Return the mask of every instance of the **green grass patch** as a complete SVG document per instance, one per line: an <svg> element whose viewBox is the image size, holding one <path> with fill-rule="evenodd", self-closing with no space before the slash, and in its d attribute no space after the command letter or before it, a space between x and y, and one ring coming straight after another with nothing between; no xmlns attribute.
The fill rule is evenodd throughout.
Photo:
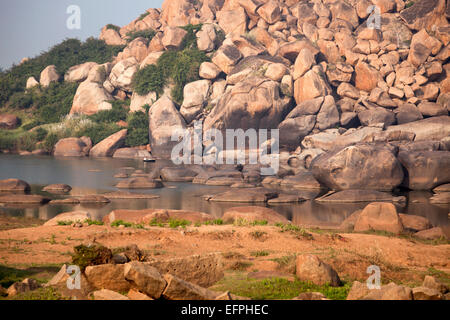
<svg viewBox="0 0 450 320"><path fill-rule="evenodd" d="M168 223L169 227L172 228L179 228L177 227L187 228L185 227L191 225L191 222L183 219L170 219Z"/></svg>
<svg viewBox="0 0 450 320"><path fill-rule="evenodd" d="M290 281L286 279L279 278L263 279L264 280L249 279L243 274L237 274L227 276L216 284L212 289L219 291L228 291L239 296L249 297L254 300L267 300L290 299L297 297L300 293L307 292L320 292L325 295L328 299L337 300L345 300L351 287L351 283L344 283L344 285L340 287L332 287L328 285L319 286L308 282L298 281L300 280Z"/></svg>
<svg viewBox="0 0 450 320"><path fill-rule="evenodd" d="M132 227L133 224L128 222L126 222L122 220L116 220L114 221L110 224L112 228L113 227L117 227L121 226L128 227L126 228Z"/></svg>
<svg viewBox="0 0 450 320"><path fill-rule="evenodd" d="M105 224L101 221L89 219L87 219L83 222L86 223L90 226L93 225L103 225Z"/></svg>
<svg viewBox="0 0 450 320"><path fill-rule="evenodd" d="M6 299L9 300L37 300L41 301L56 300L70 300L67 298L65 298L53 288L49 287L45 288L41 288L31 291L19 294L15 296Z"/></svg>
<svg viewBox="0 0 450 320"><path fill-rule="evenodd" d="M87 266L99 265L109 263L112 257L112 253L111 250L103 246L99 245L85 246L87 245L81 245L74 247L74 252L72 255L72 264L79 266L81 271L84 271Z"/></svg>
<svg viewBox="0 0 450 320"><path fill-rule="evenodd" d="M255 251L251 252L251 255L255 257L261 257L268 256L270 253L269 252L264 250L259 250L261 251Z"/></svg>
<svg viewBox="0 0 450 320"><path fill-rule="evenodd" d="M30 278L35 280L40 283L44 283L51 279L54 274L58 272L61 267L60 265L41 265L33 264L19 267L2 265L0 263L0 285L5 288L7 288L14 283L23 281L26 278Z"/></svg>
<svg viewBox="0 0 450 320"><path fill-rule="evenodd" d="M155 31L151 29L148 29L146 30L131 31L126 34L127 43L128 42L130 42L138 38L145 38L148 44L153 38L156 34L156 32Z"/></svg>

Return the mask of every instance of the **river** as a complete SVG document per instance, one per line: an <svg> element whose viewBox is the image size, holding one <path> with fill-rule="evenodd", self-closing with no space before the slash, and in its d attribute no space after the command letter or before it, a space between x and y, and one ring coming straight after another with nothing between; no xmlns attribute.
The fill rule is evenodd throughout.
<svg viewBox="0 0 450 320"><path fill-rule="evenodd" d="M72 186L71 195L101 194L113 190L118 190L114 186L119 179L112 177L124 168L129 167L149 172L156 166L171 166L170 162L158 161L157 164L145 163L139 160L107 158L103 159L81 158L57 158L49 156L21 156L0 154L0 179L16 178L27 181L32 187L32 194L50 195L41 191L42 187L49 184L62 183ZM89 211L96 219L100 219L114 209L144 209L148 208L167 209L177 209L199 211L208 213L217 218L221 217L226 209L236 206L245 206L249 204L229 203L215 203L202 200L202 195L218 193L230 189L226 187L216 187L186 183L172 183L164 182L165 187L161 189L145 190L138 190L139 193L148 193L160 195L159 199L145 200L114 200L110 203L105 205L49 205L25 207L0 207L0 211L8 215L32 217L47 220L63 212L78 210ZM296 224L310 226L333 228L338 226L342 221L356 210L364 208L368 203L342 204L329 204L312 201L307 201L299 203L268 206L285 216ZM409 192L404 194L407 198L407 202L397 208L399 212L423 216L429 219L434 226L450 227L448 216L450 210L449 205L438 205L430 204L428 200L432 192ZM294 193L308 198L318 196L318 191L300 191L284 190L284 192Z"/></svg>

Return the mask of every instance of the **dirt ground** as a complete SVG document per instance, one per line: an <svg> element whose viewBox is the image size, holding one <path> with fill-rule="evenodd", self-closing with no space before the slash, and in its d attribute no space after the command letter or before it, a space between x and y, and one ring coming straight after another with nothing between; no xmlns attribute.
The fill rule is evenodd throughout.
<svg viewBox="0 0 450 320"><path fill-rule="evenodd" d="M93 225L80 228L68 226L42 226L0 231L0 265L40 265L70 263L73 247L80 244L97 243L112 248L121 248L131 244L136 244L148 255L155 258L168 258L222 251L227 269L243 268L249 271L270 271L295 272L295 255L306 253L315 254L334 267L342 279L350 281L367 279L366 269L370 265L378 265L381 269L382 281L409 284L422 282L424 275L432 271L450 273L450 244L432 244L404 238L370 234L311 232L312 237L291 231L281 232L281 228L274 226L236 226L232 225L189 227L182 229L174 229L158 227L146 227L146 229L120 228Z"/></svg>

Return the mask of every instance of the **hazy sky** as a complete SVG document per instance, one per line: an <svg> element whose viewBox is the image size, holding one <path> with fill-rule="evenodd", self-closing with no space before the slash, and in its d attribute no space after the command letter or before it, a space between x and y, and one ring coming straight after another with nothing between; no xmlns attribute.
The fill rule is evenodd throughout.
<svg viewBox="0 0 450 320"><path fill-rule="evenodd" d="M33 57L55 45L66 38L77 38L84 40L91 36L98 37L103 26L110 23L122 26L127 24L150 8L161 8L162 0L32 0L0 0L0 68L7 69L14 63L18 63L24 57ZM67 8L72 5L79 6L81 13L81 30L71 30L67 28L67 21L71 15L67 13Z"/></svg>

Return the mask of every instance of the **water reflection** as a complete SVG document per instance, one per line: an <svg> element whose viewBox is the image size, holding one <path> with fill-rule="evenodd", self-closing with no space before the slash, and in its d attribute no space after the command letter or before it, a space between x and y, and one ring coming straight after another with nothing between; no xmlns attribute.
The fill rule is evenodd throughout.
<svg viewBox="0 0 450 320"><path fill-rule="evenodd" d="M58 183L70 184L73 188L70 195L76 196L103 193L115 190L114 186L117 181L113 176L127 167L142 170L148 174L159 167L170 166L171 162L158 162L154 164L145 164L138 160L108 159L67 159L48 157L23 157L11 155L0 155L0 179L15 178L22 179L32 184L32 193L44 195L53 199L65 198L61 195L52 195L41 191L43 185ZM88 204L66 205L22 206L16 207L0 208L0 211L5 212L10 215L38 218L48 220L63 212L78 210L90 212L94 218L100 220L111 211L117 209L131 209L138 210L150 208L157 209L174 209L206 212L219 219L227 209L236 206L245 206L249 204L208 202L202 199L202 195L219 193L230 189L226 187L198 185L187 183L165 183L166 188L151 190L138 190L139 193L158 194L160 198L152 199L114 200L110 203L97 205ZM310 200L295 204L284 204L268 205L273 209L282 214L295 223L300 225L336 228L344 219L357 210L363 209L368 203L321 203ZM432 192L408 192L407 201L404 205L396 204L398 212L423 216L429 219L434 226L443 226L450 228L448 216L449 204L440 205L428 203ZM305 199L313 199L322 194L318 190L295 190L291 188L284 188L280 191L297 195Z"/></svg>

